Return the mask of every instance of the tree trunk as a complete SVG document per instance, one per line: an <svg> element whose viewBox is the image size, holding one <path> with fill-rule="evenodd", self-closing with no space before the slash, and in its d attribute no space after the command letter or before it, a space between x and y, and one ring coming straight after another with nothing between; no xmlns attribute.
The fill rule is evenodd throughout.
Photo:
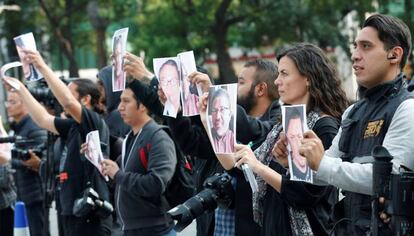
<svg viewBox="0 0 414 236"><path fill-rule="evenodd" d="M219 72L219 84L228 83L232 83L237 82L237 78L234 71L232 64L231 58L228 51L227 38L228 29L230 25L236 23L237 21L230 22L226 17L230 5L233 0L223 0L217 9L215 13L215 22L211 29L215 39L216 47L217 61Z"/></svg>
<svg viewBox="0 0 414 236"><path fill-rule="evenodd" d="M68 61L69 65L69 77L79 77L78 66L78 65L75 58L75 53L73 48L73 44L70 37L65 38L60 29L56 28L54 30L54 35L55 35L61 49L61 50L66 57Z"/></svg>
<svg viewBox="0 0 414 236"><path fill-rule="evenodd" d="M413 9L414 11L413 6L412 0L405 0L404 5L405 11L404 16L404 20L407 25L412 33L413 31L414 33L414 23L413 14L414 16ZM414 38L411 39L414 41Z"/></svg>
<svg viewBox="0 0 414 236"><path fill-rule="evenodd" d="M237 82L237 78L233 67L231 58L228 51L227 42L227 28L221 27L217 30L218 26L215 31L216 31L214 36L216 41L216 47L217 61L219 72L219 83L222 84L229 83L233 83Z"/></svg>
<svg viewBox="0 0 414 236"><path fill-rule="evenodd" d="M106 39L105 41L106 28L97 28L99 29L95 29L96 36L97 54L97 68L100 69L106 66L107 66L107 60L108 60L107 56Z"/></svg>

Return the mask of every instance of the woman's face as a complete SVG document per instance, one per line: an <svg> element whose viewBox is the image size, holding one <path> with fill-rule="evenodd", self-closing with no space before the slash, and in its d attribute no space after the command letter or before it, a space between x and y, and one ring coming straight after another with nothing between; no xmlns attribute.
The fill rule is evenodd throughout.
<svg viewBox="0 0 414 236"><path fill-rule="evenodd" d="M274 83L278 86L278 90L280 97L280 99L283 103L292 105L303 104L307 104L309 99L309 94L308 87L310 84L307 77L303 76L298 70L293 60L288 57L289 56L285 56L280 59L278 67L279 74Z"/></svg>

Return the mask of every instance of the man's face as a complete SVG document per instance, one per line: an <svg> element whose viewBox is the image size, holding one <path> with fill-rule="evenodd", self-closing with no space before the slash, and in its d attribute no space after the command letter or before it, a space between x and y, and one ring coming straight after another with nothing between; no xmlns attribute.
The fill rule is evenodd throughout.
<svg viewBox="0 0 414 236"><path fill-rule="evenodd" d="M252 107L256 105L257 99L255 96L255 86L253 86L255 77L256 68L252 66L248 67L244 67L241 72L239 78L238 77L237 98L238 104L242 106L247 112L248 113L251 109Z"/></svg>
<svg viewBox="0 0 414 236"><path fill-rule="evenodd" d="M19 118L26 113L26 109L20 98L17 93L13 92L9 92L7 98L6 107L8 116L14 119Z"/></svg>
<svg viewBox="0 0 414 236"><path fill-rule="evenodd" d="M174 104L175 104L180 101L179 100L179 74L176 67L172 65L164 65L160 71L159 74L161 87L168 100Z"/></svg>
<svg viewBox="0 0 414 236"><path fill-rule="evenodd" d="M122 75L122 61L121 46L121 40L118 40L118 44L117 42L114 46L113 58L113 62L115 73L114 72L116 79L120 79L120 78Z"/></svg>
<svg viewBox="0 0 414 236"><path fill-rule="evenodd" d="M359 32L357 36L354 44L354 48L351 59L352 59L354 72L358 84L364 87L369 88L373 87L383 82L386 77L387 73L389 73L390 63L387 58L388 54L384 47L384 43L379 39L377 30L371 27L365 27Z"/></svg>
<svg viewBox="0 0 414 236"><path fill-rule="evenodd" d="M211 110L213 127L216 131L219 136L223 136L227 131L229 129L229 125L231 117L230 104L226 96L217 96L213 101Z"/></svg>
<svg viewBox="0 0 414 236"><path fill-rule="evenodd" d="M299 153L299 149L301 142L303 138L302 124L301 120L298 116L297 118L293 118L289 120L287 130L286 136L291 149L291 154L292 160L297 168L302 172L305 173L306 171L306 159L302 156Z"/></svg>
<svg viewBox="0 0 414 236"><path fill-rule="evenodd" d="M17 52L19 57L22 62L23 71L26 79L30 74L30 69L29 64L25 62L26 60L26 53L22 50L25 50L19 46L16 46Z"/></svg>
<svg viewBox="0 0 414 236"><path fill-rule="evenodd" d="M125 123L131 126L134 126L140 118L142 114L141 113L137 104L137 102L134 97L133 93L131 89L127 88L122 93L120 98L120 102L118 106L118 109L122 118Z"/></svg>

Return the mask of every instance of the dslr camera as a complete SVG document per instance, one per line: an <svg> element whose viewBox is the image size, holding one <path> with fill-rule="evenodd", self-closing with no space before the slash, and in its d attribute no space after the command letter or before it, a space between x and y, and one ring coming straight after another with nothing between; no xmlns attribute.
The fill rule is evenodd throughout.
<svg viewBox="0 0 414 236"><path fill-rule="evenodd" d="M25 147L27 148L20 147L17 145L11 150L12 158L13 158L24 161L26 161L30 159L30 155L28 150L31 149L33 153L35 153L37 156L42 157L42 153L45 148L44 149L44 145L36 146L38 147L29 148Z"/></svg>
<svg viewBox="0 0 414 236"><path fill-rule="evenodd" d="M93 189L93 188L89 187L88 188L84 190L83 195L82 197L75 200L73 208L73 214L78 217L83 217L87 216L91 213L93 212L98 216L102 218L105 218L109 216L113 211L114 210L112 204L100 198L99 194Z"/></svg>
<svg viewBox="0 0 414 236"><path fill-rule="evenodd" d="M401 172L397 174L392 174L392 163L391 161L393 158L385 147L381 146L376 146L372 151L372 155L375 160L373 164L373 192L371 224L371 232L373 236L382 235L396 235L401 236L410 235L414 235L414 172L402 166L399 168L403 168ZM379 213L384 210L391 218L390 226L384 224L379 218ZM378 200L379 197L385 197L385 204L384 208L380 207Z"/></svg>
<svg viewBox="0 0 414 236"><path fill-rule="evenodd" d="M44 144L33 146L36 144L35 140L31 139L27 139L26 137L16 136L10 136L8 137L1 137L0 139L0 143L14 143L15 145L13 149L11 150L11 154L12 158L13 158L25 161L29 159L30 159L30 155L28 151L30 148L37 156L42 157L42 153L45 149L46 148Z"/></svg>
<svg viewBox="0 0 414 236"><path fill-rule="evenodd" d="M232 178L229 174L225 173L221 174L216 174L206 179L203 185L204 189L193 197L189 199L185 202L175 207L168 211L172 218L177 221L177 222L174 228L176 231L180 232L190 224L194 219L202 214L206 211L211 211L217 208L217 206L224 208L230 208L232 204L235 193L231 182Z"/></svg>

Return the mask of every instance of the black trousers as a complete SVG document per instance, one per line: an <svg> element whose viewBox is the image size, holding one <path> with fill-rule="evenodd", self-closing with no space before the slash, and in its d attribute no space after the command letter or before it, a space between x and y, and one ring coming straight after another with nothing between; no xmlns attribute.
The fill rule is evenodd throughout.
<svg viewBox="0 0 414 236"><path fill-rule="evenodd" d="M48 226L48 218L45 218L46 213L47 215L48 210L44 208L43 203L44 202L38 202L28 205L26 205L27 216L29 225L30 233L31 236L44 236L43 232L45 224ZM48 228L47 229L47 235L49 235L49 232Z"/></svg>
<svg viewBox="0 0 414 236"><path fill-rule="evenodd" d="M65 236L90 236L94 235L105 236L111 236L112 221L112 217L110 216L104 219L97 217L84 217L80 218L73 215L63 215L62 218L63 227Z"/></svg>
<svg viewBox="0 0 414 236"><path fill-rule="evenodd" d="M14 212L12 208L10 207L3 209L0 210L0 235L3 236L13 236L14 220Z"/></svg>
<svg viewBox="0 0 414 236"><path fill-rule="evenodd" d="M125 230L123 236L171 236L176 235L175 231L172 231L174 224L170 224L168 225L164 225L154 226L138 229L129 230Z"/></svg>

